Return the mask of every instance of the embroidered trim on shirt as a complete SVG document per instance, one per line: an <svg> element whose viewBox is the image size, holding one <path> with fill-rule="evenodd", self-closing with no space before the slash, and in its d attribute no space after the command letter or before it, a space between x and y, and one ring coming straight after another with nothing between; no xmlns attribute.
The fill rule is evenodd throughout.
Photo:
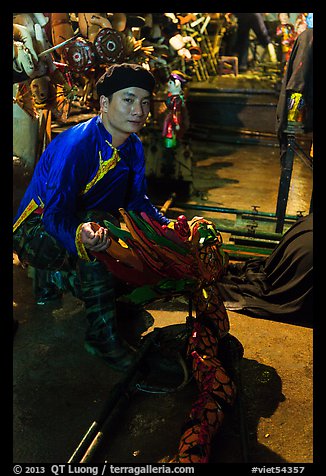
<svg viewBox="0 0 326 476"><path fill-rule="evenodd" d="M92 180L87 184L85 188L82 192L82 194L86 194L97 182L105 176L108 171L114 168L121 159L121 158L118 151L110 142L106 140L107 144L112 148L113 152L112 157L106 161L105 162L102 158L101 151L99 151L99 168L96 174Z"/></svg>
<svg viewBox="0 0 326 476"><path fill-rule="evenodd" d="M36 200L32 199L20 216L14 224L13 227L13 231L14 233L21 224L32 212L36 210L39 206L35 201Z"/></svg>

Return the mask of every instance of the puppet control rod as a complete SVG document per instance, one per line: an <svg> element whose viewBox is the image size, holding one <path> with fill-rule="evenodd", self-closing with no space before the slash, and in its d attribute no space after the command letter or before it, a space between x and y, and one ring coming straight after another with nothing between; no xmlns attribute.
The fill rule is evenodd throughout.
<svg viewBox="0 0 326 476"><path fill-rule="evenodd" d="M158 330L154 330L148 337L144 339L143 344L138 350L136 360L124 377L113 389L110 393L110 397L106 403L98 419L93 422L83 437L81 441L68 461L68 463L85 463L90 461L94 456L95 452L99 447L103 439L108 433L114 419L119 415L121 410L128 402L136 387L135 386L140 377L140 367L144 358L157 336Z"/></svg>

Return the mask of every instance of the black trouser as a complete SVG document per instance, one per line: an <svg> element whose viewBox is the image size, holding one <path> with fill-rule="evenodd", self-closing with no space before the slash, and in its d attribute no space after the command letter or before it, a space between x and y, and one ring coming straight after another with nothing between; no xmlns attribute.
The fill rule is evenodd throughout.
<svg viewBox="0 0 326 476"><path fill-rule="evenodd" d="M249 35L251 28L256 35L257 39L261 46L266 47L271 40L267 28L265 24L261 13L235 13L238 19L238 27L237 34L236 43L234 47L236 52L238 55L239 67L247 67L248 59L249 39Z"/></svg>

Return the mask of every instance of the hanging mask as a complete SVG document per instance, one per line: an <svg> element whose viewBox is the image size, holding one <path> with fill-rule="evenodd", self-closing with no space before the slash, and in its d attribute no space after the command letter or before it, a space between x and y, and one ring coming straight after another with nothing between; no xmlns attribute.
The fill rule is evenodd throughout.
<svg viewBox="0 0 326 476"><path fill-rule="evenodd" d="M71 70L77 73L83 73L95 65L96 60L94 51L93 46L91 42L81 37L79 37L67 44L63 49L62 53L64 60L68 65Z"/></svg>
<svg viewBox="0 0 326 476"><path fill-rule="evenodd" d="M94 41L94 46L97 54L100 60L105 63L120 63L124 61L125 57L123 38L121 33L109 28L105 28L100 30L97 36Z"/></svg>

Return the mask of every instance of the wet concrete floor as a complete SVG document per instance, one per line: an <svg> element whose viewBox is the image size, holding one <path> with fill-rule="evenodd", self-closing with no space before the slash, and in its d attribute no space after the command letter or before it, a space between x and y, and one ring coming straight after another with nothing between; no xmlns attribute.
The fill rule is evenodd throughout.
<svg viewBox="0 0 326 476"><path fill-rule="evenodd" d="M14 318L20 323L13 343L13 462L18 463L66 463L91 425L98 417L113 388L121 380L121 374L109 368L99 359L86 353L83 346L86 323L82 302L67 293L60 302L39 306L35 304L32 289L32 280L13 255L13 300ZM242 463L245 457L252 463L313 463L313 332L311 328L248 317L238 313L228 312L232 332L244 346L241 376L242 386L241 399L247 427L248 447L242 445L241 420L236 410L229 415L212 445L211 463ZM189 203L246 209L258 205L260 211L275 212L280 171L278 149L270 146L194 141L194 193L189 199ZM191 381L181 391L165 394L133 393L106 438L97 460L119 464L155 463L176 452L182 425L196 397L196 387ZM188 312L187 301L180 297L165 301L160 301L146 307L155 320L147 330L128 320L120 324L122 333L128 336L150 333L154 328L184 323ZM312 188L312 174L310 169L296 156L293 171L287 213L295 215L299 209L308 214ZM14 161L14 210L29 179L24 168ZM186 214L190 219L193 215L213 215L188 210ZM223 215L213 214L214 220L222 219ZM227 241L230 237L226 234L222 236Z"/></svg>

